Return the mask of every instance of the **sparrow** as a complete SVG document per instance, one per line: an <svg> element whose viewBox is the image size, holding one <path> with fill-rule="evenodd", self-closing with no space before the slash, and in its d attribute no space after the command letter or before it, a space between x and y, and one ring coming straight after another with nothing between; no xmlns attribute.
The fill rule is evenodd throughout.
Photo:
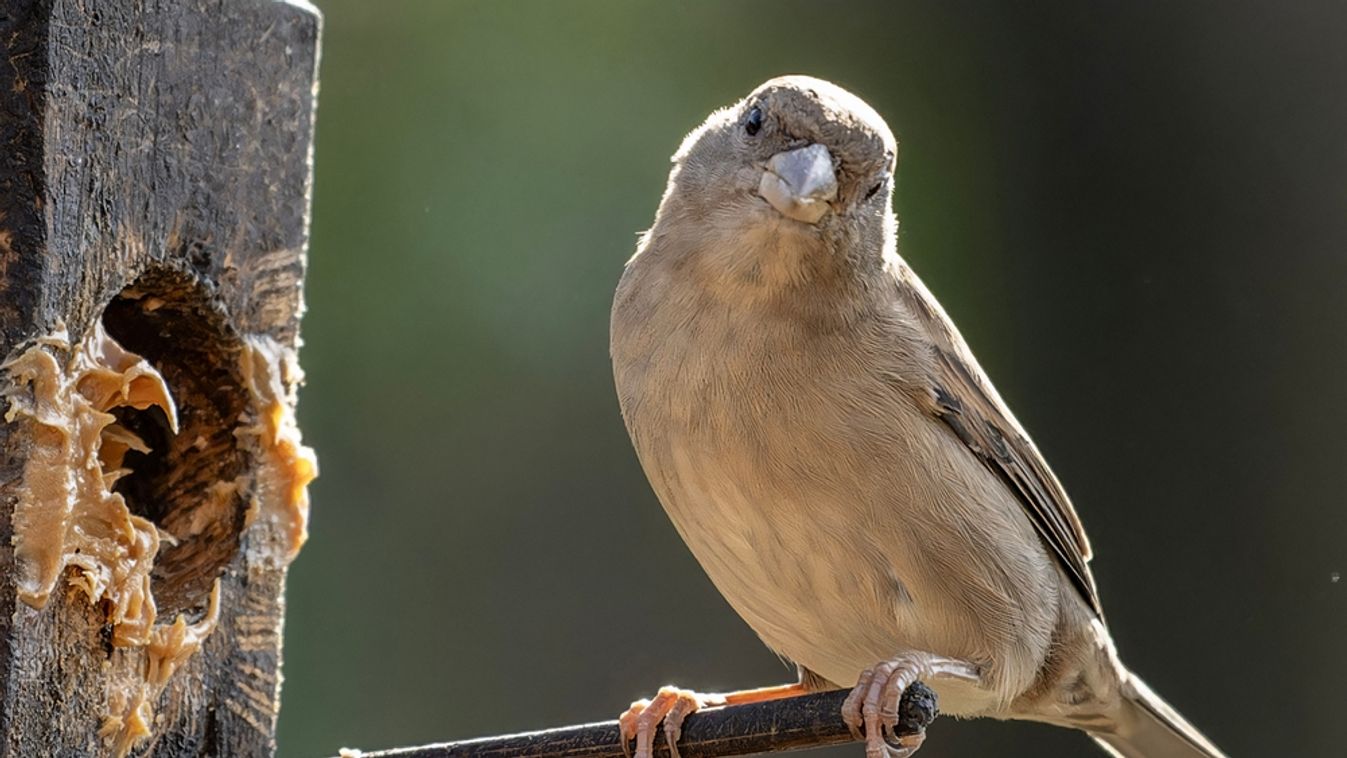
<svg viewBox="0 0 1347 758"><path fill-rule="evenodd" d="M988 379L945 311L896 251L897 221L890 207L898 144L884 120L862 100L829 81L788 75L762 84L740 102L712 113L679 147L657 215L621 276L611 314L610 351L622 416L645 474L672 522L717 589L768 646L798 667L797 683L717 696L666 687L654 699L637 701L621 718L624 749L634 736L638 756L648 756L659 724L674 750L683 718L696 709L850 687L841 716L864 741L868 758L912 753L921 740L900 742L893 731L904 689L920 679L938 694L942 712L958 716L1032 720L1083 730L1113 754L1133 758L1216 758L1223 753L1119 661L1088 563L1092 549L1067 493Z"/></svg>

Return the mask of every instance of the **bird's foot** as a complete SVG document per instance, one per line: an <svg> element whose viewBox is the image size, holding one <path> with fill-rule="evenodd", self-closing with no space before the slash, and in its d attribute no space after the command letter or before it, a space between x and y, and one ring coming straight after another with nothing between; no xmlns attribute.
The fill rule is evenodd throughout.
<svg viewBox="0 0 1347 758"><path fill-rule="evenodd" d="M635 758L652 758L656 727L662 722L666 741L672 758L679 758L677 744L683 722L688 715L703 708L724 705L726 701L723 695L705 694L666 685L659 690L654 698L635 701L619 718L620 736L624 753L630 758L632 754L630 744L632 739L636 739Z"/></svg>
<svg viewBox="0 0 1347 758"><path fill-rule="evenodd" d="M681 733L683 721L694 712L707 708L763 702L804 694L818 688L802 680L796 683L716 694L699 693L670 686L662 687L654 698L636 701L619 717L620 737L624 753L631 758L631 740L636 739L635 758L652 758L656 726L663 720L663 730L672 758L678 758L677 742Z"/></svg>
<svg viewBox="0 0 1347 758"><path fill-rule="evenodd" d="M924 740L924 730L912 735L900 736L894 731L900 720L899 706L905 691L913 684L921 680L938 677L953 678L976 682L980 680L978 667L967 662L923 652L915 651L904 653L862 671L856 685L843 703L842 718L857 738L864 736L867 758L906 758L916 752Z"/></svg>

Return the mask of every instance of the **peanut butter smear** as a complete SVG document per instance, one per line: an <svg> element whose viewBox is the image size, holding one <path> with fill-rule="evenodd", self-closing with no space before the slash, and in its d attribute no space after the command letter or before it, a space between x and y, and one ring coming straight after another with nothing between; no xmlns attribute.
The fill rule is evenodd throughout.
<svg viewBox="0 0 1347 758"><path fill-rule="evenodd" d="M216 578L204 617L192 624L180 613L171 624L157 624L150 574L161 542L173 544L175 538L146 519L131 513L122 494L111 490L119 478L129 473L125 459L129 451L150 452L147 442L118 421L114 408L161 409L173 434L179 432L176 407L165 380L154 367L113 340L98 323L85 340L73 345L63 325L0 365L5 375L0 394L8 403L5 421L23 424L30 443L13 519L17 596L30 607L43 608L63 577L105 612L112 627L113 652L104 667L108 690L107 710L99 731L114 755L123 756L153 735L155 708L172 676L199 651L220 620L221 582ZM227 494L242 491L252 493L244 525L263 527L262 539L246 541L266 560L288 565L306 540L309 505L307 487L317 474L316 454L304 444L294 416L297 388L303 378L293 350L266 336L245 336L239 367L250 402L233 434L255 456L252 470L231 481L214 482L210 491ZM208 525L189 521L185 534L199 534ZM208 518L208 511L200 508L193 517Z"/></svg>
<svg viewBox="0 0 1347 758"><path fill-rule="evenodd" d="M174 402L160 373L138 356L123 349L96 323L87 338L73 346L63 325L2 365L10 383L0 392L7 401L6 422L28 421L31 443L13 515L13 541L16 557L18 598L32 607L43 608L67 567L74 569L68 581L85 593L92 604L106 601L115 646L147 645L156 612L149 576L162 536L155 524L130 512L122 495L110 489L125 472L123 460L127 450L149 451L143 439L119 424L110 410L120 407L161 409L176 434L177 418Z"/></svg>
<svg viewBox="0 0 1347 758"><path fill-rule="evenodd" d="M111 741L114 755L124 756L139 742L151 735L154 716L153 707L175 671L197 652L218 623L220 606L220 584L218 578L212 589L206 614L200 621L190 625L180 613L172 624L155 626L152 631L144 667L126 686L112 688L109 694L109 708L112 714L105 719L98 734Z"/></svg>
<svg viewBox="0 0 1347 758"><path fill-rule="evenodd" d="M248 514L249 524L259 519L266 522L279 533L283 541L282 563L291 562L307 539L309 507L308 485L318 474L315 452L304 444L294 414L297 390L303 378L294 351L269 337L253 335L246 337L241 357L241 368L247 387L253 398L252 410L235 433L240 439L252 437L262 457L258 470L254 495Z"/></svg>

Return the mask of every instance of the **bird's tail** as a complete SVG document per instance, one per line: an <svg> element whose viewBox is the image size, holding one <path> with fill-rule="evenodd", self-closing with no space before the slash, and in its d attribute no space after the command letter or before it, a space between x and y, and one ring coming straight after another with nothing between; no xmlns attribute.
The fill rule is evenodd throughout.
<svg viewBox="0 0 1347 758"><path fill-rule="evenodd" d="M1135 675L1128 672L1122 684L1122 703L1109 731L1090 732L1091 736L1113 754L1122 758L1226 758L1223 753Z"/></svg>

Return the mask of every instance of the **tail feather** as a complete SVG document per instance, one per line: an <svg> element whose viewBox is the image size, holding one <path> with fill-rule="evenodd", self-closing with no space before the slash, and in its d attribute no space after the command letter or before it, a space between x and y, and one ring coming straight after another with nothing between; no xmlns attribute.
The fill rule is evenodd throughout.
<svg viewBox="0 0 1347 758"><path fill-rule="evenodd" d="M1129 673L1123 684L1123 702L1112 727L1109 731L1091 732L1091 736L1113 754L1122 758L1226 758L1223 753L1135 675Z"/></svg>

